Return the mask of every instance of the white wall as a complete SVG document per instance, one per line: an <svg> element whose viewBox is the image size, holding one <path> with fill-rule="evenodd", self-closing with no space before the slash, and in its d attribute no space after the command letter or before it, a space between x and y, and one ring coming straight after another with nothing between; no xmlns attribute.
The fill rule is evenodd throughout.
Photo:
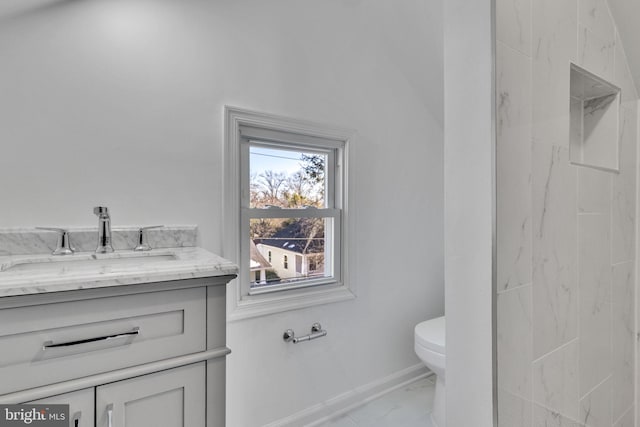
<svg viewBox="0 0 640 427"><path fill-rule="evenodd" d="M0 6L0 121L0 180L3 184L0 227L47 225L86 226L96 223L90 209L99 202L111 208L114 225L195 223L200 226L202 246L218 253L221 249L223 105L228 105L349 127L359 131L352 147L351 205L354 222L351 270L358 294L357 300L228 324L228 346L234 351L228 358L228 426L260 426L420 362L413 353L413 324L443 313L443 238L442 29L440 3L426 0L379 1L221 0L4 0ZM284 344L281 339L283 329L307 330L314 321L320 321L330 334L324 339L301 345Z"/></svg>
<svg viewBox="0 0 640 427"><path fill-rule="evenodd" d="M493 63L492 0L448 0L444 3L445 69L445 262L447 339L447 427L488 427L493 425L492 382L492 293L493 167Z"/></svg>

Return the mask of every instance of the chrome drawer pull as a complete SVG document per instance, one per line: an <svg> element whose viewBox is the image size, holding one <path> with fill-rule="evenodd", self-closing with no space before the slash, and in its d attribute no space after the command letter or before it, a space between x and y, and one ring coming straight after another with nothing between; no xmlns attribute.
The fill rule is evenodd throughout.
<svg viewBox="0 0 640 427"><path fill-rule="evenodd" d="M43 350L49 349L51 348L66 347L100 341L104 341L114 339L125 338L123 337L138 335L139 333L139 327L134 327L132 330L127 332L111 335L102 336L79 340L61 343L53 343L53 341L46 341L43 345Z"/></svg>

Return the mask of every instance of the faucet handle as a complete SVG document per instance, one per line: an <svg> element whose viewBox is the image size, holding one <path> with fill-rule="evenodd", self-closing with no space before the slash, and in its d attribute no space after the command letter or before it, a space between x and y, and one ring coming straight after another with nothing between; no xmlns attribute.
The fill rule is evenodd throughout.
<svg viewBox="0 0 640 427"><path fill-rule="evenodd" d="M36 229L57 232L58 236L56 248L52 253L52 255L69 255L74 253L75 249L71 245L69 234L69 230L61 228L45 227L36 227Z"/></svg>
<svg viewBox="0 0 640 427"><path fill-rule="evenodd" d="M98 206L96 207L94 207L93 212L94 214L99 216L102 215L107 215L109 214L108 209L108 207Z"/></svg>
<svg viewBox="0 0 640 427"><path fill-rule="evenodd" d="M148 239L147 230L159 228L164 227L164 225L155 225L153 226L147 226L139 228L138 235L138 243L134 250L135 251L147 251L152 249L147 240Z"/></svg>

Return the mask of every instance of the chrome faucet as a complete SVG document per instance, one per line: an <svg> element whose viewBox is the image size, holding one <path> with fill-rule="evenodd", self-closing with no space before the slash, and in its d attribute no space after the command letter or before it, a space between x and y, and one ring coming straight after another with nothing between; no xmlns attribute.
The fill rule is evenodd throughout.
<svg viewBox="0 0 640 427"><path fill-rule="evenodd" d="M107 207L98 206L94 208L94 214L98 216L99 220L98 227L98 243L95 253L109 253L114 252L111 242L111 227L110 218Z"/></svg>

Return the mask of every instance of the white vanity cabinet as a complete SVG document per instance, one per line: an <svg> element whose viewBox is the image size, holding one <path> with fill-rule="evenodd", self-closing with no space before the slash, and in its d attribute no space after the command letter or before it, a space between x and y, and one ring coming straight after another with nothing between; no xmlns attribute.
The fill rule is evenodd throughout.
<svg viewBox="0 0 640 427"><path fill-rule="evenodd" d="M69 404L69 423L70 427L79 427L94 426L95 412L94 387L80 390L24 403L45 404Z"/></svg>
<svg viewBox="0 0 640 427"><path fill-rule="evenodd" d="M184 366L90 388L25 403L50 404L69 404L69 427L87 427L91 426L104 427L130 426L141 427L163 427L206 426L206 361ZM224 377L218 379L224 381Z"/></svg>
<svg viewBox="0 0 640 427"><path fill-rule="evenodd" d="M150 427L205 426L206 407L205 402L206 370L204 362L189 365L100 386L96 388L97 427L117 427L121 426Z"/></svg>
<svg viewBox="0 0 640 427"><path fill-rule="evenodd" d="M212 277L0 298L0 403L45 403L70 405L70 427L90 427L224 427L225 356L231 351L226 347L226 284L234 275Z"/></svg>

